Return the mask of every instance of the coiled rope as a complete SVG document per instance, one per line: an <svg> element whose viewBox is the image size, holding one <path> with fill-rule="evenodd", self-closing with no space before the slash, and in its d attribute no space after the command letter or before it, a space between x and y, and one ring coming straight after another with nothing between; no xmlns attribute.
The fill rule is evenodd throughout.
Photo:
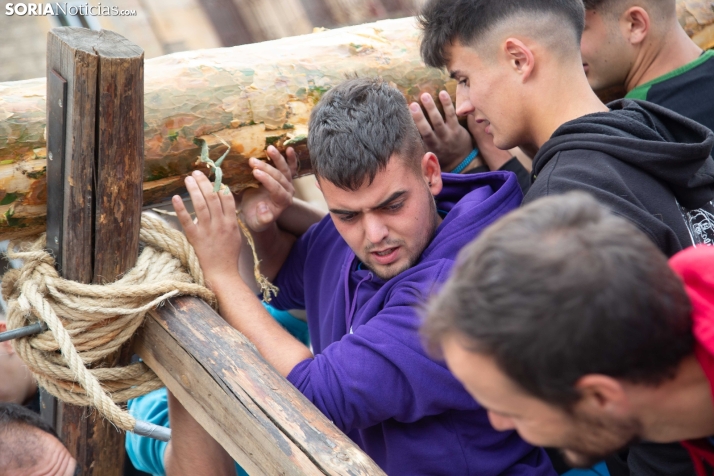
<svg viewBox="0 0 714 476"><path fill-rule="evenodd" d="M184 235L156 217L143 213L139 239L145 244L135 266L115 282L103 285L83 284L61 278L54 266L54 259L45 249L45 234L30 243L11 242L7 252L8 258L22 260L22 268L8 271L2 280L2 294L8 305L8 328L13 329L44 321L49 330L36 335L15 340L15 349L37 379L38 384L60 400L76 405L93 407L117 427L127 431L134 431L136 420L118 405L164 386L152 370L141 361L121 368L93 367L99 362L117 352L142 324L146 313L169 298L180 295L196 296L215 306L215 296L206 286L196 254ZM277 290L265 287L266 280L260 275L256 258L256 276L266 295Z"/></svg>

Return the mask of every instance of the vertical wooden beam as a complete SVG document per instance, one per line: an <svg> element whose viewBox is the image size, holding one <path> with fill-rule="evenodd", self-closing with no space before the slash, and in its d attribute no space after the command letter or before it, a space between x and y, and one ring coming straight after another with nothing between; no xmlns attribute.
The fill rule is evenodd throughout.
<svg viewBox="0 0 714 476"><path fill-rule="evenodd" d="M134 266L139 251L139 235L143 195L142 191L144 160L144 104L143 49L111 31L103 31L104 41L95 47L99 60L98 78L97 151L97 173L95 202L94 283L113 282L124 272Z"/></svg>
<svg viewBox="0 0 714 476"><path fill-rule="evenodd" d="M58 267L65 278L86 283L102 283L112 281L133 265L137 257L142 195L143 145L143 50L121 36L109 31L94 31L78 28L55 28L48 35L47 61L48 75L57 74L67 82L64 166L48 161L48 176L53 182L47 189L58 189L56 167L60 166L62 179L61 230L48 229L51 241L57 233L60 256ZM83 475L122 476L124 460L124 435L90 409L59 403L56 412L55 427L66 446L77 460ZM116 355L106 360L105 364L112 365L125 361L127 356ZM48 224L59 222L53 211L53 217L48 212Z"/></svg>

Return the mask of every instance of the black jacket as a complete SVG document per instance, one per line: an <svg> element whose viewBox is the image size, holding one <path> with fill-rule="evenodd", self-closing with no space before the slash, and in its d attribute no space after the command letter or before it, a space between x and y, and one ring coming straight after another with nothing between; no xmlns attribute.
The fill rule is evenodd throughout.
<svg viewBox="0 0 714 476"><path fill-rule="evenodd" d="M562 125L540 149L533 160L533 184L523 200L527 203L541 197L576 190L586 191L616 213L630 220L649 236L668 257L691 244L714 243L714 159L710 156L714 142L714 133L705 127L672 111L648 102L631 100L619 100L607 105L612 111L587 115Z"/></svg>

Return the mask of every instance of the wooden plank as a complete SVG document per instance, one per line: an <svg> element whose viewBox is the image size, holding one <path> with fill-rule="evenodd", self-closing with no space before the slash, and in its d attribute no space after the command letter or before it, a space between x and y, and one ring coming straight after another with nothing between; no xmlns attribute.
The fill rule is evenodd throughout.
<svg viewBox="0 0 714 476"><path fill-rule="evenodd" d="M48 36L48 70L58 72L67 82L65 161L62 177L64 187L59 245L61 252L59 267L64 277L75 281L101 283L112 281L134 264L137 256L141 206L143 157L143 51L123 38L111 32L99 32L78 28L56 28ZM56 414L56 428L62 440L76 459L83 475L122 476L124 460L124 435L90 409L58 403ZM125 362L129 356L116 354L99 365L111 365ZM55 215L47 217L51 223L57 220ZM53 182L58 178L52 173Z"/></svg>
<svg viewBox="0 0 714 476"><path fill-rule="evenodd" d="M374 475L384 474L378 466L286 380L279 375L258 353L254 346L241 334L230 326L205 303L195 298L183 297L173 300L150 314L136 341L135 350L156 373L199 423L251 474L289 474Z"/></svg>

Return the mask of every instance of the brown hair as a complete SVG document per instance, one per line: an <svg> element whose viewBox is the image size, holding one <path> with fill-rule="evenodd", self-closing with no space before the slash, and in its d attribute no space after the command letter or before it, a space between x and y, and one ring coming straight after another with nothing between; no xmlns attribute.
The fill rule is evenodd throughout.
<svg viewBox="0 0 714 476"><path fill-rule="evenodd" d="M454 273L441 290L430 302L422 330L428 349L437 353L444 337L455 334L464 337L472 351L493 356L500 367L508 376L533 395L566 408L580 399L573 386L582 375L599 373L638 383L656 384L673 375L677 364L694 349L690 318L690 303L679 278L669 267L666 258L648 238L631 223L610 212L585 193L575 192L538 200L512 213L493 225L459 254Z"/></svg>

